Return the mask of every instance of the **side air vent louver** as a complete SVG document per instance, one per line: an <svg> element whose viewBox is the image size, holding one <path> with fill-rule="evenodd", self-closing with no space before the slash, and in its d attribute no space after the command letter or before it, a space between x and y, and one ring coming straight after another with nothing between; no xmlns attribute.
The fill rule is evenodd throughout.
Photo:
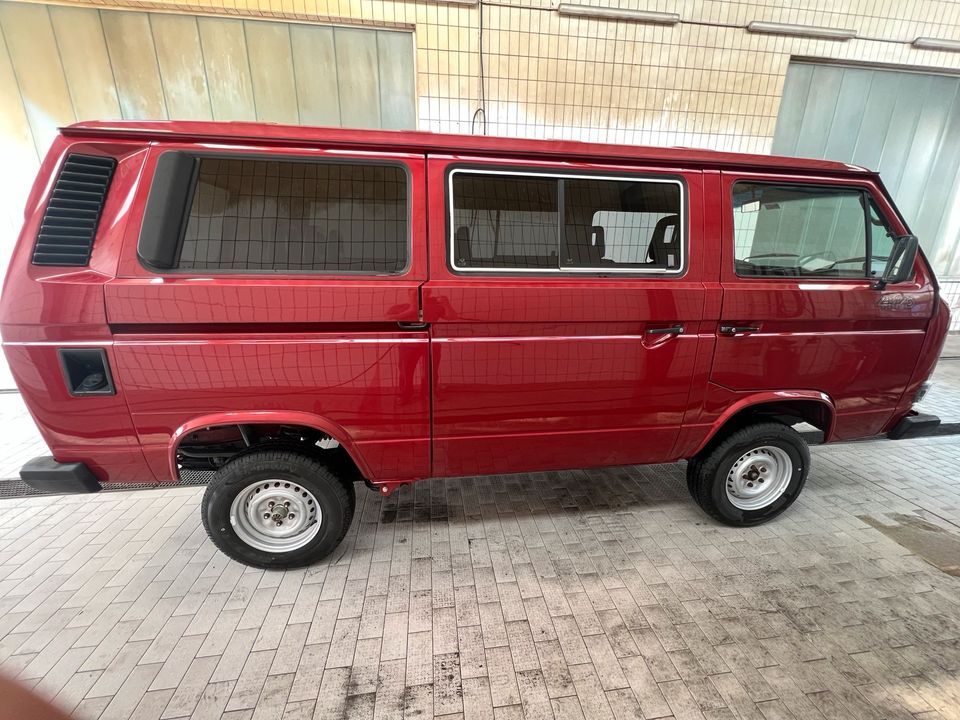
<svg viewBox="0 0 960 720"><path fill-rule="evenodd" d="M32 261L33 265L60 266L84 266L88 264L102 209L116 164L116 160L108 157L70 154L57 176L52 195L46 207L36 242Z"/></svg>

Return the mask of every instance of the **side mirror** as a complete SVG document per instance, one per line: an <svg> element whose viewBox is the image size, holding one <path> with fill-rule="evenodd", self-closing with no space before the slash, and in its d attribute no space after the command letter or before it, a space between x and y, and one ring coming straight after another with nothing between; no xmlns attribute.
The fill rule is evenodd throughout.
<svg viewBox="0 0 960 720"><path fill-rule="evenodd" d="M908 280L913 277L915 261L919 246L917 237L912 235L906 235L896 238L891 252L888 259L882 276L873 287L878 290L882 290L889 284L897 284Z"/></svg>

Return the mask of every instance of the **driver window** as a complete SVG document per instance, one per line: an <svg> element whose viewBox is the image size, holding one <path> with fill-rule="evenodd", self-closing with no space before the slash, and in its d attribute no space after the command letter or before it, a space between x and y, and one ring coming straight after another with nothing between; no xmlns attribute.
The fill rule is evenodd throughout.
<svg viewBox="0 0 960 720"><path fill-rule="evenodd" d="M860 278L871 276L878 265L882 270L883 264L878 260L868 261L864 203L865 197L863 191L836 187L762 184L739 182L734 185L733 202L736 273L741 276ZM891 240L882 243L883 229L871 226L871 238L877 238L872 255L890 253Z"/></svg>

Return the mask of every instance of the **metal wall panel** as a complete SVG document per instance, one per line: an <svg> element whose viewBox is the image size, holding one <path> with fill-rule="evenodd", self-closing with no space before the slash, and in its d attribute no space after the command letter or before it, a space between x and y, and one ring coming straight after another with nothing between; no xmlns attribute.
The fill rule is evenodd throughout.
<svg viewBox="0 0 960 720"><path fill-rule="evenodd" d="M56 40L47 7L14 3L0 3L0 22L17 83L18 95L9 99L11 103L25 109L32 133L32 141L38 155L42 156L55 136L59 126L74 121L75 114L60 58ZM5 97L1 108L9 103Z"/></svg>
<svg viewBox="0 0 960 720"><path fill-rule="evenodd" d="M145 13L125 12L101 12L101 18L123 116L127 119L153 119L169 117L166 105L149 16Z"/></svg>
<svg viewBox="0 0 960 720"><path fill-rule="evenodd" d="M341 116L342 123L346 126L364 128L377 128L381 124L379 79L378 74L378 51L376 35L362 29L354 28L338 28L335 33L335 44L339 85Z"/></svg>
<svg viewBox="0 0 960 720"><path fill-rule="evenodd" d="M341 122L337 66L334 42L334 27L295 24L290 26L291 44L301 123L324 126L340 126ZM414 122L406 127L416 127Z"/></svg>
<svg viewBox="0 0 960 720"><path fill-rule="evenodd" d="M415 89L413 59L413 36L406 33L379 31L377 37L380 101L380 126L386 129L402 129L414 126L416 121L415 114L416 93ZM390 58L389 62L385 63L379 58Z"/></svg>
<svg viewBox="0 0 960 720"><path fill-rule="evenodd" d="M243 21L239 20L199 17L197 21L214 120L227 121L257 118L250 75L250 66Z"/></svg>
<svg viewBox="0 0 960 720"><path fill-rule="evenodd" d="M258 119L270 122L293 124L299 123L298 101L293 66L289 28L286 23L244 21L253 87Z"/></svg>
<svg viewBox="0 0 960 720"><path fill-rule="evenodd" d="M960 76L794 61L789 66L772 149L774 153L838 160L877 169L940 276L948 278L960 275Z"/></svg>
<svg viewBox="0 0 960 720"><path fill-rule="evenodd" d="M171 118L209 120L213 117L196 17L186 15L158 14L151 16L151 24L167 111Z"/></svg>
<svg viewBox="0 0 960 720"><path fill-rule="evenodd" d="M74 114L82 118L119 117L121 113L108 51L99 14L83 8L52 5L49 9L67 85L73 102Z"/></svg>

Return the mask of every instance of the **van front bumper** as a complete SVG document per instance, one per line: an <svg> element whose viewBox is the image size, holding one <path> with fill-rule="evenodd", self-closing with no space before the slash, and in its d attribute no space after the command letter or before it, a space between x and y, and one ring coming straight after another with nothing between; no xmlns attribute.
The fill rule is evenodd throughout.
<svg viewBox="0 0 960 720"><path fill-rule="evenodd" d="M936 434L941 422L938 416L912 411L902 419L886 434L889 439L895 440L915 438Z"/></svg>
<svg viewBox="0 0 960 720"><path fill-rule="evenodd" d="M50 456L42 456L29 461L20 469L20 478L30 487L43 493L58 494L92 493L102 489L101 484L87 466L80 462L60 463Z"/></svg>

